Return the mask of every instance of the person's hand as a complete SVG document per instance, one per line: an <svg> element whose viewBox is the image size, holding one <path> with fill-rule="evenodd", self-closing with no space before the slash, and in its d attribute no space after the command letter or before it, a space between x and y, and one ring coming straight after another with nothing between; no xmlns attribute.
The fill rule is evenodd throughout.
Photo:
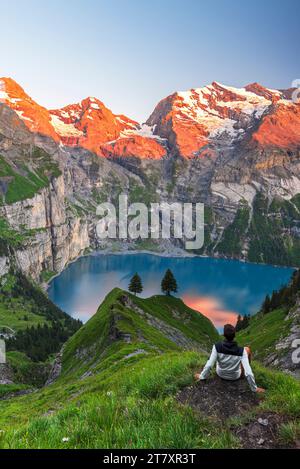
<svg viewBox="0 0 300 469"><path fill-rule="evenodd" d="M194 377L196 381L199 381L200 379L200 375L201 374L198 373L194 374Z"/></svg>
<svg viewBox="0 0 300 469"><path fill-rule="evenodd" d="M265 389L260 387L258 387L256 391L256 393L265 393Z"/></svg>

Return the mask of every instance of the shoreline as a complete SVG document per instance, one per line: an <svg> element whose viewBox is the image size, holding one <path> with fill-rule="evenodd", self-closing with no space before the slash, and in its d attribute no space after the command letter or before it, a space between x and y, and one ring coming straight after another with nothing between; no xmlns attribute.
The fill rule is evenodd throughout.
<svg viewBox="0 0 300 469"><path fill-rule="evenodd" d="M228 261L254 265L258 265L270 267L290 269L296 270L300 268L296 266L291 266L272 264L253 262L243 259L238 259L206 255L194 254L190 254L186 251L180 248L174 247L174 250L166 251L152 251L143 249L121 250L113 250L109 248L97 250L92 250L91 252L79 254L77 257L71 260L66 264L62 270L51 277L47 282L44 282L40 285L47 294L51 282L63 272L70 265L82 258L90 256L95 257L109 255L114 255L118 256L123 255L135 255L140 254L151 255L159 257L170 258L196 258L211 259L219 261Z"/></svg>
<svg viewBox="0 0 300 469"><path fill-rule="evenodd" d="M210 256L205 255L189 254L185 251L177 247L172 254L172 251L165 252L142 250L135 249L133 250L119 250L114 251L109 248L104 249L92 250L91 252L79 254L77 257L69 261L60 272L58 272L54 275L46 282L42 282L41 286L46 293L49 287L49 284L65 270L70 265L82 258L90 256L96 257L104 255L132 255L141 254L154 255L158 257L181 258L192 258L196 257L203 258L209 258Z"/></svg>

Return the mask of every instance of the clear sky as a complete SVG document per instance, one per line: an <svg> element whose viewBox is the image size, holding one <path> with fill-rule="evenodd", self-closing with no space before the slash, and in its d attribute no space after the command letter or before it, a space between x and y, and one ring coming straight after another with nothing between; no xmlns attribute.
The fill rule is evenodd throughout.
<svg viewBox="0 0 300 469"><path fill-rule="evenodd" d="M11 76L39 103L49 108L56 108L82 99L88 96L96 96L116 113L122 113L141 121L145 120L159 100L176 90L184 90L205 85L215 80L228 85L241 86L256 81L272 88L289 88L293 79L300 78L300 0L292 0L87 0L0 0L0 76Z"/></svg>

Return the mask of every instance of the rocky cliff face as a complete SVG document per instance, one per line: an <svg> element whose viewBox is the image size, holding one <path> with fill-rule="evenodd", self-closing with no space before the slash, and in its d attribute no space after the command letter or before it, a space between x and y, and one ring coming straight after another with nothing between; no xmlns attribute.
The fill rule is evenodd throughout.
<svg viewBox="0 0 300 469"><path fill-rule="evenodd" d="M32 234L29 240L24 242L20 249L15 250L15 256L17 264L22 271L37 279L42 271L60 272L70 260L73 260L87 248L90 247L90 241L88 233L88 225L87 221L82 221L78 216L68 216L67 212L67 208L65 204L64 180L61 175L60 177L52 181L49 186L36 195L31 199L26 199L8 206L4 206L0 211L9 223L13 227L18 231L21 224L23 230L29 230Z"/></svg>
<svg viewBox="0 0 300 469"><path fill-rule="evenodd" d="M203 202L205 206L205 247L197 253L247 259L253 261L296 265L300 263L300 105L291 101L291 90L282 91L267 89L255 83L239 89L215 83L205 87L176 93L159 102L146 124L141 125L124 116L115 115L97 98L87 98L80 103L49 111L35 103L12 79L1 79L0 87L0 215L23 240L13 245L14 258L23 271L38 279L43 271L59 272L70 261L86 250L98 246L95 233L97 203L105 201L116 201L121 192L128 192L130 201L148 203L162 201ZM1 269L6 269L9 261L2 256Z"/></svg>
<svg viewBox="0 0 300 469"><path fill-rule="evenodd" d="M31 133L13 111L0 104L0 193L1 197L0 210L0 219L5 220L11 230L10 238L5 232L0 232L8 243L13 261L21 270L38 281L42 272L60 272L68 263L89 248L96 248L95 229L97 204L116 195L117 187L122 188L129 187L129 172L109 161L101 159L82 149L70 152L63 148L47 137ZM2 274L6 273L11 263L7 254L1 257L0 267ZM17 183L12 194L9 186L15 182ZM136 179L132 174L131 179ZM17 129L13 133L11 129ZM14 242L18 238L20 242Z"/></svg>
<svg viewBox="0 0 300 469"><path fill-rule="evenodd" d="M292 374L300 380L300 372L299 361L300 351L299 347L300 329L300 314L299 299L295 306L290 310L285 319L286 322L290 323L288 333L283 337L279 339L275 345L274 350L270 353L269 353L264 361L266 365L276 367Z"/></svg>

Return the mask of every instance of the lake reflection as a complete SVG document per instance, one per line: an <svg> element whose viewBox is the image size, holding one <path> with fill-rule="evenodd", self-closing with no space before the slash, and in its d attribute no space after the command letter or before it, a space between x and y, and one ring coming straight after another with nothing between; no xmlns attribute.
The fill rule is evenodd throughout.
<svg viewBox="0 0 300 469"><path fill-rule="evenodd" d="M123 289L127 289L130 278L137 271L141 277L144 285L144 290L141 296L146 297L156 294L160 294L160 285L161 279L166 269L170 268L176 277L179 288L177 296L181 297L185 303L194 309L200 311L212 320L216 327L220 328L225 322L234 323L238 314L253 314L258 310L266 294L286 283L289 279L293 270L288 268L242 263L244 262L204 258L169 258L142 253L123 255L93 255L81 258L67 267L65 271L52 281L49 288L49 296L55 303L72 316L85 322L95 313L100 303L111 289L117 286Z"/></svg>

